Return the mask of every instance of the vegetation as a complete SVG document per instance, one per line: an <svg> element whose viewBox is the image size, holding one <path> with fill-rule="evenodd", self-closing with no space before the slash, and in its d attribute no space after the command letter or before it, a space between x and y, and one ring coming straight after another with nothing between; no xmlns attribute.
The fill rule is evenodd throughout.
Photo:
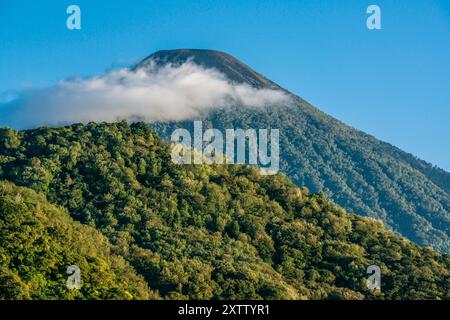
<svg viewBox="0 0 450 320"><path fill-rule="evenodd" d="M450 290L449 272L450 257L418 246L385 230L382 222L348 213L321 194L310 194L291 183L285 175L261 176L256 168L241 166L174 165L170 159L170 146L155 136L146 123L131 124L122 123L75 125L62 128L47 128L18 132L8 129L0 129L0 179L11 181L0 184L0 263L1 271L0 298L83 298L260 299L448 299ZM64 289L65 269L70 264L78 264L92 279L83 279L85 285L79 293ZM366 288L367 267L374 264L381 267L382 291L371 292ZM144 278L151 291L143 284L140 277ZM12 183L35 190L15 187Z"/></svg>
<svg viewBox="0 0 450 320"><path fill-rule="evenodd" d="M110 245L107 239L92 227L85 226L73 221L64 209L57 208L49 204L42 195L38 195L30 189L16 187L12 183L0 182L0 298L5 299L138 299L158 298L156 294L150 292L144 279L136 274L132 267L121 257L111 254ZM72 265L77 265L81 270L81 290L69 290L66 285L67 278L66 269Z"/></svg>
<svg viewBox="0 0 450 320"><path fill-rule="evenodd" d="M285 91L292 96L292 105L256 109L239 106L225 110L215 109L203 116L205 128L208 122L211 127L219 129L242 128L271 128L280 130L280 162L282 171L298 186L306 186L312 193L323 192L346 210L380 219L390 228L399 234L422 246L430 246L439 252L450 253L450 173L434 166L375 138L348 126L337 120L323 113L300 98ZM190 60L206 68L214 68L220 71L231 81L245 84L258 88L271 88L285 90L228 54L219 51L183 49L156 52L135 67L145 69L147 61L155 61L162 65L168 63L179 64ZM176 123L158 123L153 126L163 138L169 138L175 127L189 128L191 121Z"/></svg>

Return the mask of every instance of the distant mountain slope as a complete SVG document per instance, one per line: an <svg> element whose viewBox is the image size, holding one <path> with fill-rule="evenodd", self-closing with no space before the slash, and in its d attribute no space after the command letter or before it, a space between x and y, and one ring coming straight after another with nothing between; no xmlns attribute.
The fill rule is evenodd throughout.
<svg viewBox="0 0 450 320"><path fill-rule="evenodd" d="M299 186L307 186L311 192L325 191L334 201L348 210L363 215L367 215L381 219L396 232L423 246L431 246L440 252L450 252L450 174L419 159L387 143L382 142L323 113L299 97L292 95L293 101L291 105L266 108L257 110L245 108L241 106L224 110L214 110L198 118L206 121L205 125L220 129L237 128L280 128L280 143L281 169ZM234 82L243 83L260 88L280 88L276 84L256 72L241 62L227 54L216 51L183 49L156 52L134 68L145 68L150 62L180 64L190 59L206 68L214 68L222 72ZM176 123L158 123L153 126L163 138L169 138L174 129L179 127L188 128L192 125L192 120Z"/></svg>
<svg viewBox="0 0 450 320"><path fill-rule="evenodd" d="M73 221L65 210L50 205L42 195L38 195L32 190L16 187L12 183L0 182L0 299L142 299L157 298L156 294L150 292L142 277L137 276L135 272L123 258L111 254L109 244L105 237L91 227L85 226ZM72 265L76 265L80 268L81 284L81 290L69 290L66 286L68 275L65 270Z"/></svg>
<svg viewBox="0 0 450 320"><path fill-rule="evenodd" d="M450 256L438 254L427 248L422 248L385 230L379 221L347 213L320 194L312 195L291 183L284 175L262 176L257 169L238 165L176 165L172 163L168 144L157 138L146 124L138 123L131 125L123 123L74 125L64 128L43 128L20 132L0 128L0 177L45 194L50 202L66 208L73 218L96 228L110 240L113 253L123 257L145 278L150 288L158 291L162 298L177 299L439 299L449 298ZM75 260L72 244L104 252L101 237L88 227L75 224L33 192L4 183L0 187L0 242L0 266L13 265L17 272L24 272L22 266L37 265L38 269L28 269L25 277L47 282L48 274L38 268L52 268L53 264L39 262L53 261L47 250L58 253L65 265ZM366 285L366 268L374 264L381 268L381 292L370 292ZM39 297L48 297L59 284L49 281ZM19 282L0 286L0 294L18 287ZM92 277L105 275L100 271L92 270ZM32 242L42 234L46 235L42 241ZM107 283L115 275L108 273ZM27 256L27 260L10 259Z"/></svg>

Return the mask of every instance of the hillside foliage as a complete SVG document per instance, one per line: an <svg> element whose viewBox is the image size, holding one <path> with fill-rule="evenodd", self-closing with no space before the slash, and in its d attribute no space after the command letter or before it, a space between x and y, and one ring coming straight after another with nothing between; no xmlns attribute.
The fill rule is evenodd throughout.
<svg viewBox="0 0 450 320"><path fill-rule="evenodd" d="M72 293L61 287L66 265L82 263L102 289L89 285L79 298L112 298L219 299L446 299L450 291L449 273L450 259L448 255L440 255L427 248L422 248L386 230L380 221L348 213L321 193L311 194L304 188L300 189L284 175L264 176L259 174L258 169L239 165L176 165L171 162L169 145L157 137L146 124L121 122L113 124L79 124L61 128L42 128L20 132L0 128L0 179L11 181L1 184L0 194L1 250L2 274L11 275L0 286L0 297L12 298L71 297ZM382 270L382 291L372 292L366 288L367 267L376 264ZM141 283L141 277L145 279L150 291ZM11 183L34 190L15 187ZM48 251L58 254L47 257Z"/></svg>
<svg viewBox="0 0 450 320"><path fill-rule="evenodd" d="M294 97L292 106L272 106L265 108L251 108L239 107L223 110L212 110L199 117L205 128L215 128L222 130L233 128L241 128L280 129L280 170L288 176L297 186L306 187L313 193L322 192L348 211L382 220L388 227L397 233L422 246L430 246L439 252L450 253L450 174L394 147L346 125L317 110L306 102ZM153 126L161 137L168 139L175 128L185 128L191 130L193 121L155 123Z"/></svg>

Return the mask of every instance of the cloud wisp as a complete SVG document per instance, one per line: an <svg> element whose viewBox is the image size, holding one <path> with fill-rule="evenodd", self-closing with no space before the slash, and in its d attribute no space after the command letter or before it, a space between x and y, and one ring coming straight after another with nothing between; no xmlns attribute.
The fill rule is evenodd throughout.
<svg viewBox="0 0 450 320"><path fill-rule="evenodd" d="M74 123L101 122L111 122L123 120L148 122L191 119L202 112L214 108L221 108L236 105L255 107L285 103L290 99L283 91L267 89L257 89L245 84L233 84L222 74L214 69L205 69L189 61L178 66L170 65L161 66L151 63L144 69L133 70L123 69L107 73L101 76L86 78L76 78L62 81L56 86L40 89L26 89L19 93L16 99L0 105L0 126L5 125L18 129L31 128L43 125L57 126Z"/></svg>

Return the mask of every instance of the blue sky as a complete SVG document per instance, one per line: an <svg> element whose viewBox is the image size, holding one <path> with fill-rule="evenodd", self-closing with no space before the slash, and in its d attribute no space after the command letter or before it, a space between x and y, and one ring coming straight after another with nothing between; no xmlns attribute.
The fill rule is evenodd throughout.
<svg viewBox="0 0 450 320"><path fill-rule="evenodd" d="M0 98L5 99L12 91L27 87L45 87L67 77L95 75L111 69L130 65L157 50L179 48L208 48L226 51L286 88L306 99L322 110L355 127L393 144L449 171L450 165L450 0L366 0L292 1L243 0L197 1L171 0L158 1L54 0L27 1L21 0L0 0ZM82 12L82 29L69 31L66 27L66 8L73 3L79 5ZM382 30L367 30L366 25L366 8L371 4L380 5L382 15Z"/></svg>

